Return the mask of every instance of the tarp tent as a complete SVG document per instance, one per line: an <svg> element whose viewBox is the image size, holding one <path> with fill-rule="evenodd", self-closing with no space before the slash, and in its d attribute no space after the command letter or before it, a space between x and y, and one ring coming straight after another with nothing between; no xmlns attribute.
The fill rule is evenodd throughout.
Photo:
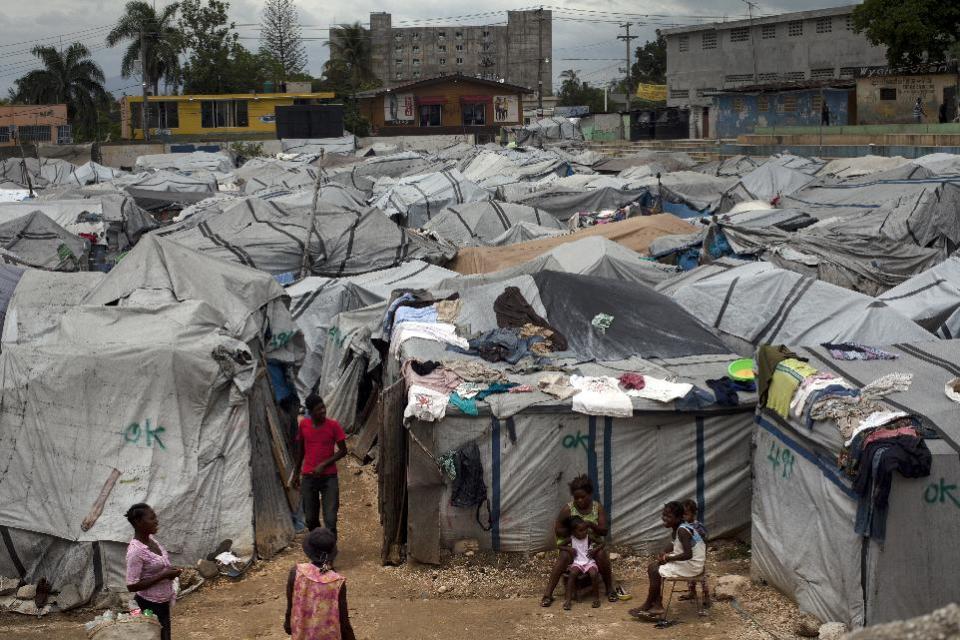
<svg viewBox="0 0 960 640"><path fill-rule="evenodd" d="M318 155L322 153L329 154L352 154L357 148L357 142L354 134L349 134L336 138L298 139L281 139L281 147L284 154L295 154Z"/></svg>
<svg viewBox="0 0 960 640"><path fill-rule="evenodd" d="M648 192L648 188L626 189L608 186L589 189L577 188L560 185L550 185L545 189L524 195L516 200L516 203L542 210L561 220L567 220L579 212L594 212L606 209L615 209L639 202Z"/></svg>
<svg viewBox="0 0 960 640"><path fill-rule="evenodd" d="M689 313L723 334L726 345L741 355L750 356L759 344L776 342L797 345L816 345L851 341L866 344L928 340L935 338L905 316L870 297L783 269L766 262L756 262L718 269L709 265L680 276L678 285L662 285L660 290L669 289L669 295ZM706 270L702 276L696 272Z"/></svg>
<svg viewBox="0 0 960 640"><path fill-rule="evenodd" d="M545 143L551 143L572 140L584 140L578 119L557 117L539 119L525 126L511 128L515 133L517 145L526 145L541 146Z"/></svg>
<svg viewBox="0 0 960 640"><path fill-rule="evenodd" d="M791 195L807 187L818 179L801 171L771 163L766 163L745 175L731 188L724 195L724 209L728 209L738 202L757 200L770 202L778 197Z"/></svg>
<svg viewBox="0 0 960 640"><path fill-rule="evenodd" d="M68 232L40 211L36 211L27 215L0 224L0 246L5 252L1 259L25 266L60 271L78 271L86 268L89 255L90 243L86 240Z"/></svg>
<svg viewBox="0 0 960 640"><path fill-rule="evenodd" d="M192 565L228 537L236 554L268 557L287 544L294 534L282 482L291 466L283 434L272 428L273 397L261 373L260 354L270 349L268 328L277 330L284 292L268 275L207 258L147 236L111 274L102 278L81 305L67 309L54 328L35 338L4 342L0 360L0 440L5 460L0 490L0 521L5 533L0 549L0 573L33 583L45 576L56 590L74 584L84 600L103 588L125 592L125 549L131 530L123 515L133 502L151 503L164 523L164 542L175 565Z"/></svg>
<svg viewBox="0 0 960 640"><path fill-rule="evenodd" d="M376 207L355 211L333 208L320 211L314 218L309 206L278 206L274 203L254 198L239 201L216 216L202 222L195 227L174 232L165 237L205 254L259 269L273 274L300 273L305 250L309 252L308 264L311 274L333 277L353 275L395 266L407 260L420 259L436 263L450 259L456 250L395 225ZM309 235L309 246L305 248L311 218L314 226Z"/></svg>
<svg viewBox="0 0 960 640"><path fill-rule="evenodd" d="M566 227L552 215L529 206L490 200L447 207L431 218L424 227L425 231L432 232L460 247L491 245L512 228L521 223L535 224L539 227L561 231L566 231Z"/></svg>
<svg viewBox="0 0 960 640"><path fill-rule="evenodd" d="M746 156L740 155L736 155L728 158L715 160L700 165L691 170L697 172L720 177L733 177L738 178L749 173L765 162L765 160L759 160Z"/></svg>
<svg viewBox="0 0 960 640"><path fill-rule="evenodd" d="M878 300L891 308L912 319L922 327L942 338L950 339L960 337L960 256L954 255L942 263L910 279L878 296Z"/></svg>
<svg viewBox="0 0 960 640"><path fill-rule="evenodd" d="M447 207L468 203L490 200L492 196L491 192L477 185L455 169L451 169L427 174L417 175L401 178L382 192L372 203L387 215L396 217L403 221L406 226L415 228L424 226L435 215Z"/></svg>
<svg viewBox="0 0 960 640"><path fill-rule="evenodd" d="M188 153L169 153L138 156L135 163L134 171L148 171L167 170L185 172L204 171L211 172L228 173L234 170L233 162L227 153L219 152L212 152L197 151Z"/></svg>
<svg viewBox="0 0 960 640"><path fill-rule="evenodd" d="M645 255L652 241L661 236L668 235L691 233L696 230L693 226L669 214L637 217L618 222L600 225L555 238L548 238L499 247L466 248L459 251L455 259L451 264L451 268L461 274L487 273L512 267L531 260L561 245L576 241L586 237L601 236L614 241L634 251Z"/></svg>
<svg viewBox="0 0 960 640"><path fill-rule="evenodd" d="M479 361L515 382L533 386L534 392L498 394L478 403L478 416L466 415L450 405L441 421L409 421L409 465L398 478L388 474L397 451L381 441L379 452L381 483L404 482L409 496L407 540L410 557L423 562L438 562L440 549L464 537L476 538L483 547L503 551L529 551L554 547L552 526L557 510L570 499L566 484L576 475L587 472L595 482L595 496L610 514L612 544L648 550L663 539L657 516L664 502L686 495L698 499L716 536L735 531L747 525L749 445L752 394L741 394L739 407L704 406L690 413L673 403L634 398L632 417L589 415L572 411L570 400L561 401L538 390L536 381L547 372L516 373L506 362L487 362L445 349L443 344L414 338L398 346L398 360L388 361L383 403L394 403L401 361ZM491 304L509 286L517 287L534 310L567 336L571 351L554 355L553 364L586 375L618 376L628 370L662 378L674 377L705 387L705 378L720 377L733 356L714 336L666 298L634 283L550 272L495 283L463 284L435 292L439 296L457 290L463 303L455 322L477 332L497 328ZM478 447L490 510L451 506L452 485L435 463L443 455L474 444ZM589 326L591 317L603 310L616 318L604 335ZM408 397L399 383L400 411ZM671 327L664 327L662 317L671 317ZM576 364L594 356L598 362ZM387 421L386 432L397 428Z"/></svg>
<svg viewBox="0 0 960 640"><path fill-rule="evenodd" d="M378 179L386 177L398 178L404 175L424 174L434 170L441 165L445 166L453 163L428 157L423 154L411 150L385 156L374 156L348 167L342 167L328 170L329 180L368 193L372 193L374 185Z"/></svg>
<svg viewBox="0 0 960 640"><path fill-rule="evenodd" d="M837 458L844 444L834 421L814 422L813 429L764 410L758 414L754 438L752 526L752 572L795 600L801 608L821 618L857 626L913 617L956 600L956 572L952 569L960 565L960 547L947 542L955 537L957 506L953 488L960 483L960 406L944 394L944 383L960 374L960 341L938 341L882 347L900 356L896 360L836 361L822 347L794 349L816 369L832 372L861 387L891 372L914 374L909 391L888 395L885 402L918 417L923 425L940 436L925 440L933 458L929 478L907 479L895 473L892 481L884 542L859 536L854 529L858 503L850 481L837 466Z"/></svg>

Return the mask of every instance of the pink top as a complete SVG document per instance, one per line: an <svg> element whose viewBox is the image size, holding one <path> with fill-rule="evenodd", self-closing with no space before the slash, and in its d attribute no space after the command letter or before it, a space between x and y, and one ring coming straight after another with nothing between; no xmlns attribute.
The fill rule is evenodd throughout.
<svg viewBox="0 0 960 640"><path fill-rule="evenodd" d="M128 546L126 557L126 585L134 584L143 579L149 579L155 577L172 566L167 552L152 534L149 539L161 550L161 556L154 553L149 547L138 540L132 539ZM146 589L136 592L139 597L157 603L175 602L175 593L173 580L168 579L159 581Z"/></svg>
<svg viewBox="0 0 960 640"><path fill-rule="evenodd" d="M319 568L310 563L297 564L292 601L291 620L292 640L341 640L339 600L340 592L345 582L344 578L333 571L322 572Z"/></svg>

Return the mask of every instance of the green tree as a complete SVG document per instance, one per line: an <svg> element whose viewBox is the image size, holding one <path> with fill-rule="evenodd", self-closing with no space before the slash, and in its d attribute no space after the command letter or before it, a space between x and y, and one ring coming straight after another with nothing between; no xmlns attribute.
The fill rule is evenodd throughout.
<svg viewBox="0 0 960 640"><path fill-rule="evenodd" d="M324 73L331 82L348 87L350 93L353 97L364 83L369 83L377 78L372 67L372 49L369 31L356 22L352 25L343 25L331 31L329 45L331 52L330 59L325 66Z"/></svg>
<svg viewBox="0 0 960 640"><path fill-rule="evenodd" d="M240 46L234 23L228 21L229 3L222 0L199 0L181 0L179 26L183 53L187 58L182 71L184 94L228 92L231 83L231 59L235 58Z"/></svg>
<svg viewBox="0 0 960 640"><path fill-rule="evenodd" d="M100 66L90 59L90 49L76 41L62 53L54 46L35 46L31 52L43 63L43 68L31 71L15 81L12 101L19 104L66 104L69 120L81 134L96 127L98 109L109 109L111 98L103 87L104 75Z"/></svg>
<svg viewBox="0 0 960 640"><path fill-rule="evenodd" d="M295 75L304 73L307 63L307 55L302 41L300 24L293 0L266 0L262 16L260 53L268 56L274 63L275 80L280 81L289 80Z"/></svg>
<svg viewBox="0 0 960 640"><path fill-rule="evenodd" d="M593 87L579 79L577 71L572 69L561 72L560 77L562 81L558 95L559 99L558 106L586 106L590 108L591 113L600 113L604 111L604 94L601 88Z"/></svg>
<svg viewBox="0 0 960 640"><path fill-rule="evenodd" d="M132 0L125 5L124 13L106 37L107 46L113 47L123 42L129 42L121 62L121 73L124 78L139 74L152 89L155 96L159 94L159 83L162 78L167 86L178 84L180 69L179 55L181 47L180 34L176 26L175 19L179 4L175 2L155 11L154 6L142 0ZM139 62L141 51L141 31L144 35L145 63L141 72Z"/></svg>
<svg viewBox="0 0 960 640"><path fill-rule="evenodd" d="M653 84L666 84L666 43L665 39L658 31L656 40L648 41L643 45L636 48L635 55L635 61L631 67L631 77L635 87L638 83Z"/></svg>
<svg viewBox="0 0 960 640"><path fill-rule="evenodd" d="M942 61L960 33L960 4L954 0L866 0L853 10L853 30L863 33L872 44L887 47L887 60L892 67L926 61Z"/></svg>

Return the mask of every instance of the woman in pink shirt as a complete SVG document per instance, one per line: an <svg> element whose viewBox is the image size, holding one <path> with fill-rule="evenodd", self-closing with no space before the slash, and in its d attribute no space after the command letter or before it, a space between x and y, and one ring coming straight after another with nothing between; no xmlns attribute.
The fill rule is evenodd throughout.
<svg viewBox="0 0 960 640"><path fill-rule="evenodd" d="M144 503L136 503L124 514L133 527L135 534L128 546L126 557L126 582L128 590L135 593L135 600L142 611L149 609L155 614L162 627L161 640L171 640L170 610L175 600L175 594L173 580L181 574L181 570L171 566L167 552L153 536L158 530L158 517L151 507Z"/></svg>

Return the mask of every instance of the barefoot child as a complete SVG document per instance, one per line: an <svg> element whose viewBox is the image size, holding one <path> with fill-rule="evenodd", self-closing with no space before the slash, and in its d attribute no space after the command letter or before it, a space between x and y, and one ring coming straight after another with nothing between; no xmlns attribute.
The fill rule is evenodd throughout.
<svg viewBox="0 0 960 640"><path fill-rule="evenodd" d="M307 535L303 543L303 550L311 562L297 564L290 571L286 590L287 602L284 630L295 640L356 640L348 615L345 578L333 571L332 564L336 554L336 536L327 528L316 528Z"/></svg>
<svg viewBox="0 0 960 640"><path fill-rule="evenodd" d="M699 506L695 500L688 499L683 502L685 522L691 525L705 542L708 536L706 528L698 519ZM710 608L709 590L705 574L701 581L701 587L703 599L703 609ZM688 593L680 597L681 600L696 600L696 582L691 581L688 585Z"/></svg>
<svg viewBox="0 0 960 640"><path fill-rule="evenodd" d="M573 556L573 560L569 568L569 574L566 592L566 599L563 606L564 611L572 608L571 599L577 588L577 581L581 575L589 575L592 584L593 608L599 608L601 605L599 597L599 568L595 558L601 547L591 545L589 534L589 528L585 520L579 517L572 517L570 523L571 537L569 541L569 546Z"/></svg>

